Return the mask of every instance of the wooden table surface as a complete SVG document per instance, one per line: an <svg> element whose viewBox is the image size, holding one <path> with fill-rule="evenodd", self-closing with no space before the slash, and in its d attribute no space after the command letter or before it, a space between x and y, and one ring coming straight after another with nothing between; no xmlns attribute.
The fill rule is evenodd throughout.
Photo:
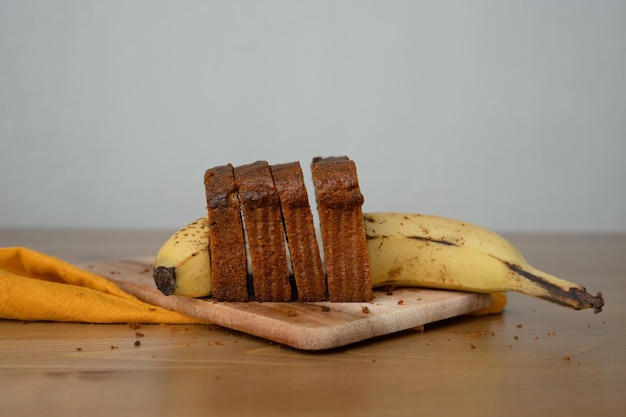
<svg viewBox="0 0 626 417"><path fill-rule="evenodd" d="M425 331L408 331L331 351L319 352L299 351L230 330L208 325L144 325L137 329L127 325L103 325L64 323L26 323L0 319L0 416L162 416L231 415L278 416L310 415L397 416L437 415L454 416L626 416L626 235L508 235L534 266L586 286L592 292L603 291L606 303L604 311L596 315L590 310L576 311L512 293L505 313L495 316L456 318L426 326ZM0 246L25 246L77 263L154 255L170 232L30 230L0 230Z"/></svg>

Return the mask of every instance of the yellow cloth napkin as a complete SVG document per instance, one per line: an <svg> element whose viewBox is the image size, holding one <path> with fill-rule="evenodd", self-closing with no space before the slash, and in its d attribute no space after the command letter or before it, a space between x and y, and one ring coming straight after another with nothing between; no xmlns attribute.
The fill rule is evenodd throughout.
<svg viewBox="0 0 626 417"><path fill-rule="evenodd" d="M199 323L200 321L179 313L146 303L123 291L112 282L103 277L81 269L60 259L23 247L0 248L0 318L30 321L53 321L103 323L157 323L172 324Z"/></svg>

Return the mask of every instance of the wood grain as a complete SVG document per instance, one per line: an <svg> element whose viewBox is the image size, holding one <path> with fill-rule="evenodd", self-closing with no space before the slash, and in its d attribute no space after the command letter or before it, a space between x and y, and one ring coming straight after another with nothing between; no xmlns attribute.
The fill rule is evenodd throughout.
<svg viewBox="0 0 626 417"><path fill-rule="evenodd" d="M575 311L511 292L504 314L493 316L462 316L427 324L424 331L406 330L333 349L318 351L301 350L216 325L189 325L185 326L59 323L0 320L0 416L94 417L211 416L382 416L397 417L421 415L477 417L578 416L626 416L626 262L626 234L572 234L508 235L530 262L541 269L585 285L591 292L603 291L607 303L602 313ZM133 259L154 254L172 231L0 230L0 245L29 247L79 264L110 259ZM152 279L147 271L141 279Z"/></svg>
<svg viewBox="0 0 626 417"><path fill-rule="evenodd" d="M171 295L166 297L155 287L151 274L153 262L152 258L128 259L85 264L83 268L108 278L126 291L149 303L180 312L199 319L300 349L309 350L331 349L372 338L422 326L426 324L473 312L489 306L491 301L489 295L421 289L397 289L391 292L374 291L374 301L355 303L314 302L309 303L297 302L216 302L211 299L197 299Z"/></svg>

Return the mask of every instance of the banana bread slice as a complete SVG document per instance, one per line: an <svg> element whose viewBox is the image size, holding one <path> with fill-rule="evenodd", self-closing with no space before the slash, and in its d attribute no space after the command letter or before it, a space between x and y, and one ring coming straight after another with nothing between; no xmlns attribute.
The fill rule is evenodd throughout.
<svg viewBox="0 0 626 417"><path fill-rule="evenodd" d="M267 161L258 161L253 163L239 166L234 168L234 175L238 190L245 231L247 235L248 247L251 259L254 294L255 299L260 302L281 301L291 301L292 294L285 242L285 236L279 199Z"/></svg>
<svg viewBox="0 0 626 417"><path fill-rule="evenodd" d="M370 301L373 297L371 285L369 258L362 214L363 196L360 190L355 163L345 157L314 158L311 167L319 214L326 269L329 300L336 302L353 302Z"/></svg>
<svg viewBox="0 0 626 417"><path fill-rule="evenodd" d="M279 196L285 231L291 260L298 300L303 301L322 301L327 299L326 282L310 205L301 167L299 162L282 163L270 167L276 189Z"/></svg>
<svg viewBox="0 0 626 417"><path fill-rule="evenodd" d="M219 301L245 301L249 300L247 281L247 266L245 240L239 203L232 164L207 169L204 176L209 224L209 243L212 277L212 293L214 298Z"/></svg>

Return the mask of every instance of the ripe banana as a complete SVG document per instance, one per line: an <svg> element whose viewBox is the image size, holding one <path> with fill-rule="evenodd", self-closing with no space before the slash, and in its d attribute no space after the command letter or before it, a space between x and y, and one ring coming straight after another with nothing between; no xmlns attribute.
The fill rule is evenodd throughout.
<svg viewBox="0 0 626 417"><path fill-rule="evenodd" d="M176 232L162 245L155 259L153 275L157 288L165 295L174 294L191 297L202 297L210 295L212 291L210 254L208 248L208 217L204 216L192 222Z"/></svg>
<svg viewBox="0 0 626 417"><path fill-rule="evenodd" d="M584 287L542 272L530 266L516 247L499 235L481 227L460 221L436 216L398 213L367 213L363 215L370 259L370 266L373 286L395 285L400 286L414 286L485 293L513 291L540 298L575 309L593 308L596 313L600 312L604 303L601 292L594 296L586 292Z"/></svg>
<svg viewBox="0 0 626 417"><path fill-rule="evenodd" d="M364 222L370 259L370 268L373 287L398 286L444 289L492 294L493 303L498 305L489 312L500 312L506 302L504 291L515 291L576 309L593 308L596 313L601 311L604 302L600 292L594 297L581 286L539 271L529 265L519 251L508 241L499 235L484 228L460 221L431 215L396 213L364 213ZM178 231L164 243L155 260L154 276L157 287L166 295L175 294L193 297L210 296L211 288L210 256L208 246L208 217L202 217Z"/></svg>

